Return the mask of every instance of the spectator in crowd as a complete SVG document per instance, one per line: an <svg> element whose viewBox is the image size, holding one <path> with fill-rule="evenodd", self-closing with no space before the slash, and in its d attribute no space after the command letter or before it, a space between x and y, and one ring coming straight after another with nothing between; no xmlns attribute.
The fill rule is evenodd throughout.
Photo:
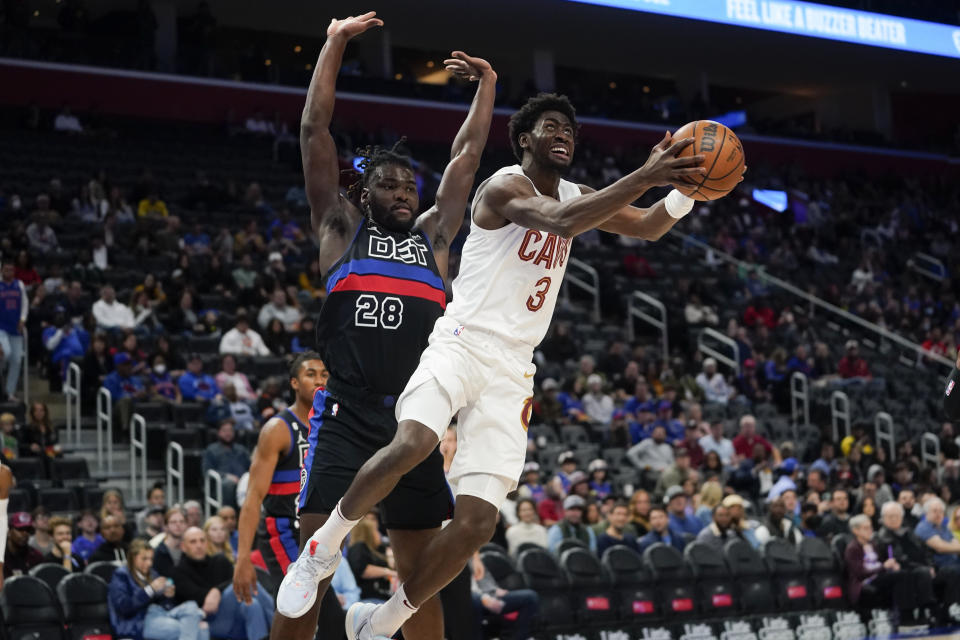
<svg viewBox="0 0 960 640"><path fill-rule="evenodd" d="M630 500L630 524L636 532L637 536L642 536L649 532L650 528L650 523L649 518L652 505L651 497L647 491L641 489L634 492Z"/></svg>
<svg viewBox="0 0 960 640"><path fill-rule="evenodd" d="M264 336L264 341L268 348L274 355L283 356L289 352L292 345L290 335L286 330L282 321L278 318L273 318L266 329Z"/></svg>
<svg viewBox="0 0 960 640"><path fill-rule="evenodd" d="M193 600L175 606L176 587L173 580L160 576L153 567L154 551L145 541L136 540L131 545L127 559L114 573L109 584L108 602L112 627L118 635L135 640L207 640L209 636L209 626L204 620L204 613Z"/></svg>
<svg viewBox="0 0 960 640"><path fill-rule="evenodd" d="M21 445L18 439L18 430L15 417L12 413L7 412L0 414L0 452L5 460L13 460L18 457Z"/></svg>
<svg viewBox="0 0 960 640"><path fill-rule="evenodd" d="M599 458L590 462L588 469L590 476L589 486L591 495L601 502L612 494L612 487L608 477L608 466L605 460Z"/></svg>
<svg viewBox="0 0 960 640"><path fill-rule="evenodd" d="M798 545L802 539L803 535L794 525L788 513L785 499L781 496L774 499L770 502L768 516L765 522L756 528L755 535L757 540L761 545L773 538L779 538L785 540L794 545Z"/></svg>
<svg viewBox="0 0 960 640"><path fill-rule="evenodd" d="M660 542L673 547L682 552L686 544L684 537L683 532L676 530L671 526L666 510L659 505L655 505L650 510L649 516L650 526L650 531L641 538L638 544L641 551L656 543Z"/></svg>
<svg viewBox="0 0 960 640"><path fill-rule="evenodd" d="M908 487L902 487L897 495L897 502L904 508L904 525L914 530L920 522L920 517L924 515L922 508L916 501L916 495L913 489Z"/></svg>
<svg viewBox="0 0 960 640"><path fill-rule="evenodd" d="M365 601L386 601L391 596L391 581L397 580L397 574L388 561L388 548L379 532L379 522L376 513L369 513L360 520L352 532L350 546L346 556L361 592L361 599Z"/></svg>
<svg viewBox="0 0 960 640"><path fill-rule="evenodd" d="M127 554L124 539L124 527L118 516L109 513L101 519L100 531L104 540L88 558L88 563L107 561L112 561L122 564L126 561Z"/></svg>
<svg viewBox="0 0 960 640"><path fill-rule="evenodd" d="M545 491L544 487L540 482L540 465L534 461L530 461L524 464L523 474L523 480L518 489L519 495L526 498L530 498L535 504L539 503L545 496Z"/></svg>
<svg viewBox="0 0 960 640"><path fill-rule="evenodd" d="M516 555L519 545L526 543L532 543L544 548L548 547L547 530L539 521L535 502L530 498L525 497L518 500L516 504L516 513L518 522L508 528L505 535L508 543L508 550L511 555Z"/></svg>
<svg viewBox="0 0 960 640"><path fill-rule="evenodd" d="M547 534L549 551L555 552L560 544L564 539L577 539L584 543L591 551L596 552L597 548L596 537L592 529L583 522L586 503L584 499L577 495L570 495L563 500L564 518L548 530Z"/></svg>
<svg viewBox="0 0 960 640"><path fill-rule="evenodd" d="M705 453L706 454L712 451L718 454L723 465L728 467L733 466L738 462L737 456L732 441L724 436L723 431L723 422L719 420L715 420L710 423L708 434L700 438L699 443Z"/></svg>
<svg viewBox="0 0 960 640"><path fill-rule="evenodd" d="M164 356L158 353L151 358L151 367L147 375L148 394L153 400L178 404L182 403L182 396L178 385L169 369Z"/></svg>
<svg viewBox="0 0 960 640"><path fill-rule="evenodd" d="M159 194L154 190L147 194L138 204L137 214L139 218L167 218L169 215L169 211L165 202L159 198Z"/></svg>
<svg viewBox="0 0 960 640"><path fill-rule="evenodd" d="M741 417L739 422L740 428L739 434L734 438L732 443L736 454L739 458L748 459L752 458L754 453L754 447L759 443L765 452L769 455L774 453L773 445L767 440L756 433L756 420L754 416L748 414Z"/></svg>
<svg viewBox="0 0 960 640"><path fill-rule="evenodd" d="M251 604L242 604L234 594L232 585L233 565L221 555L207 556L206 551L207 544L206 537L201 529L192 527L185 531L182 544L182 554L174 573L177 600L181 602L194 601L206 615L211 638L230 638L240 640L258 640L267 636L273 619L274 601L263 587L255 588ZM222 585L228 585L221 591Z"/></svg>
<svg viewBox="0 0 960 640"><path fill-rule="evenodd" d="M161 514L166 511L166 499L164 487L159 481L150 487L147 494L147 505L135 515L135 524L137 532L143 535L146 529L146 520L159 506ZM161 529L163 524L163 519L161 516L160 523ZM157 532L149 537L153 537Z"/></svg>
<svg viewBox="0 0 960 640"><path fill-rule="evenodd" d="M830 504L830 512L823 519L823 521L818 531L818 536L831 539L836 535L842 534L849 531L849 494L846 490L838 488L831 493Z"/></svg>
<svg viewBox="0 0 960 640"><path fill-rule="evenodd" d="M236 359L231 353L222 356L221 363L221 370L216 376L215 380L217 385L221 390L225 389L226 383L231 383L235 389L236 395L241 401L248 402L256 401L256 394L250 383L249 379L244 373L237 370L236 363Z"/></svg>
<svg viewBox="0 0 960 640"><path fill-rule="evenodd" d="M160 505L150 505L140 513L144 513L141 524L138 528L138 536L147 540L151 540L155 537L162 536L164 529L164 516L166 508ZM140 517L138 512L138 522Z"/></svg>
<svg viewBox="0 0 960 640"><path fill-rule="evenodd" d="M713 520L713 514L714 508L723 500L723 487L717 479L711 479L703 483L699 495L694 515L699 518L704 526L710 524Z"/></svg>
<svg viewBox="0 0 960 640"><path fill-rule="evenodd" d="M731 521L731 528L735 531L755 548L759 547L759 545L754 528L751 523L747 520L745 512L745 501L740 495L736 494L726 495L721 504L727 508Z"/></svg>
<svg viewBox="0 0 960 640"><path fill-rule="evenodd" d="M52 324L44 328L42 335L43 344L50 354L50 360L53 365L50 378L51 384L57 384L66 377L67 366L73 358L82 358L86 353L90 340L89 333L80 326L75 326L67 317L63 307L57 304Z"/></svg>
<svg viewBox="0 0 960 640"><path fill-rule="evenodd" d="M654 491L655 494L661 495L666 493L668 489L677 486L681 486L691 477L691 471L690 456L688 450L683 446L678 446L674 451L674 463L665 468L661 473Z"/></svg>
<svg viewBox="0 0 960 640"><path fill-rule="evenodd" d="M27 227L26 232L29 240L31 252L42 256L52 253L56 253L60 250L56 234L50 225L50 221L48 215L38 215L32 223Z"/></svg>
<svg viewBox="0 0 960 640"><path fill-rule="evenodd" d="M235 442L235 421L231 418L227 418L219 424L217 432L218 441L210 444L204 451L203 460L203 472L205 476L211 470L215 471L221 475L223 486L223 499L226 504L236 507L236 490L240 477L249 469L251 462L249 451L244 447Z"/></svg>
<svg viewBox="0 0 960 640"><path fill-rule="evenodd" d="M637 550L637 537L626 530L629 525L630 511L629 504L624 501L617 501L611 509L607 519L608 525L604 531L597 538L597 555L601 557L606 549L618 545L623 545Z"/></svg>
<svg viewBox="0 0 960 640"><path fill-rule="evenodd" d="M218 510L217 515L223 521L228 541L234 553L235 558L238 542L238 515L236 509L228 505L224 505Z"/></svg>
<svg viewBox="0 0 960 640"><path fill-rule="evenodd" d="M182 552L181 545L184 533L187 527L184 513L180 507L172 507L166 511L164 518L164 529L162 534L153 538L150 545L155 549L154 566L159 574L165 577L173 577L175 568L180 560Z"/></svg>
<svg viewBox="0 0 960 640"><path fill-rule="evenodd" d="M684 310L684 314L687 324L693 326L716 326L720 323L715 309L704 303L698 294L692 293L689 298Z"/></svg>
<svg viewBox="0 0 960 640"><path fill-rule="evenodd" d="M34 525L34 534L29 538L29 545L44 555L52 549L54 544L50 522L50 514L44 506L40 505L34 509L31 513ZM0 417L0 423L2 423L2 417Z"/></svg>
<svg viewBox="0 0 960 640"><path fill-rule="evenodd" d="M113 369L113 360L108 351L106 337L101 333L96 333L92 338L90 348L87 352L81 364L81 384L83 388L84 404L93 402L98 390L102 385L107 376Z"/></svg>
<svg viewBox="0 0 960 640"><path fill-rule="evenodd" d="M795 458L791 457L782 461L777 470L779 477L770 490L768 494L767 499L771 501L776 499L786 491L797 491L797 482L800 472L799 462Z"/></svg>
<svg viewBox="0 0 960 640"><path fill-rule="evenodd" d="M657 474L661 473L674 462L674 456L673 447L666 440L666 429L659 425L652 430L651 437L641 441L627 451L626 456L635 467L643 471L651 471Z"/></svg>
<svg viewBox="0 0 960 640"><path fill-rule="evenodd" d="M34 456L58 457L62 454L62 449L57 432L50 423L49 412L46 405L40 402L32 402L30 408L26 428L22 431L21 446L21 455Z"/></svg>
<svg viewBox="0 0 960 640"><path fill-rule="evenodd" d="M188 358L187 370L180 378L178 383L182 397L186 402L209 401L216 397L220 391L214 378L203 372L203 362L199 354L194 353Z"/></svg>
<svg viewBox="0 0 960 640"><path fill-rule="evenodd" d="M15 277L15 265L8 258L4 257L0 271L0 356L3 360L4 400L11 402L17 402L16 392L22 365L24 345L23 331L29 314L30 304L24 283Z"/></svg>
<svg viewBox="0 0 960 640"><path fill-rule="evenodd" d="M105 331L114 332L126 329L133 329L138 325L138 321L129 307L116 299L116 292L112 285L107 284L101 288L100 297L94 304L92 310L99 331Z"/></svg>
<svg viewBox="0 0 960 640"><path fill-rule="evenodd" d="M703 369L696 379L697 384L702 390L708 403L714 403L726 405L734 393L727 383L724 377L717 369L717 361L713 358L706 358L703 363Z"/></svg>
<svg viewBox="0 0 960 640"><path fill-rule="evenodd" d="M204 523L203 530L207 539L207 554L211 556L217 554L221 554L229 560L231 564L235 564L235 555L228 539L228 533L223 519L218 516L212 516Z"/></svg>
<svg viewBox="0 0 960 640"><path fill-rule="evenodd" d="M72 113L69 106L64 104L54 120L54 130L60 132L75 133L79 134L84 132L84 129L76 115Z"/></svg>
<svg viewBox="0 0 960 640"><path fill-rule="evenodd" d="M238 313L234 328L226 332L221 339L219 350L220 354L227 354L251 356L267 356L271 355L260 334L251 328L245 312Z"/></svg>
<svg viewBox="0 0 960 640"><path fill-rule="evenodd" d="M608 394L605 394L602 389L603 381L602 377L598 374L591 374L587 379L587 390L582 399L584 410L590 420L604 425L609 424L612 418L614 410L614 405L612 397Z"/></svg>
<svg viewBox="0 0 960 640"><path fill-rule="evenodd" d="M478 555L474 555L473 562L472 589L475 606L478 610L483 610L495 615L507 615L516 612L510 636L503 635L504 640L526 640L530 635L533 621L539 609L539 596L535 591L528 589L507 590L500 588L493 576L485 568Z"/></svg>
<svg viewBox="0 0 960 640"><path fill-rule="evenodd" d="M687 513L687 497L681 485L675 485L667 489L664 498L664 502L668 510L671 529L693 536L698 535L704 526L701 520L695 516Z"/></svg>
<svg viewBox="0 0 960 640"><path fill-rule="evenodd" d="M916 525L915 532L918 538L923 541L932 552L934 565L939 569L948 567L953 568L960 568L960 540L956 539L950 530L945 517L945 504L939 497L929 497L924 504L924 519Z"/></svg>
<svg viewBox="0 0 960 640"><path fill-rule="evenodd" d="M230 418L234 420L235 428L239 431L253 431L257 425L250 403L242 400L238 397L236 389L232 382L226 382L221 388L222 393L210 405L208 409L208 421L218 423L225 419Z"/></svg>
<svg viewBox="0 0 960 640"><path fill-rule="evenodd" d="M17 512L10 514L8 520L8 529L5 552L3 562L3 575L4 579L15 576L28 574L31 569L43 561L43 556L35 549L29 545L29 537L34 534L33 518L26 512Z"/></svg>
<svg viewBox="0 0 960 640"><path fill-rule="evenodd" d="M771 395L757 370L756 361L752 358L747 358L743 363L741 374L737 378L735 382L735 387L738 394L737 400L749 405L754 405L771 401Z"/></svg>
<svg viewBox="0 0 960 640"><path fill-rule="evenodd" d="M57 564L72 572L78 572L83 570L86 564L83 558L72 551L72 537L73 525L68 518L61 516L50 518L49 524L52 534L52 545L43 557L43 562Z"/></svg>
<svg viewBox="0 0 960 640"><path fill-rule="evenodd" d="M188 500L183 505L184 514L187 527L202 527L203 523L203 510L201 504L195 500Z"/></svg>
<svg viewBox="0 0 960 640"><path fill-rule="evenodd" d="M705 544L719 553L722 553L725 545L731 540L739 538L738 532L731 527L731 521L728 509L721 504L719 504L713 508L713 515L712 522L698 533L695 540Z"/></svg>
<svg viewBox="0 0 960 640"><path fill-rule="evenodd" d="M537 506L538 515L543 526L548 528L551 527L562 519L562 510L563 494L558 483L552 483L544 486L544 496Z"/></svg>
<svg viewBox="0 0 960 640"><path fill-rule="evenodd" d="M258 323L261 329L267 329L273 319L279 319L283 325L284 329L289 332L295 332L302 317L302 315L298 309L288 304L287 296L284 290L280 289L276 289L271 295L270 301L262 307L258 315Z"/></svg>
<svg viewBox="0 0 960 640"><path fill-rule="evenodd" d="M865 360L859 355L858 344L856 340L851 339L846 342L845 346L846 354L840 361L838 365L838 373L842 379L851 379L855 378L868 379L872 377L868 366Z"/></svg>
<svg viewBox="0 0 960 640"><path fill-rule="evenodd" d="M573 452L568 450L563 452L558 455L558 464L559 468L554 479L554 484L558 484L562 491L562 495L566 495L571 490L571 479L577 471L577 460Z"/></svg>
<svg viewBox="0 0 960 640"><path fill-rule="evenodd" d="M72 548L72 552L76 554L83 559L84 563L88 562L89 558L104 541L104 539L98 531L99 527L99 522L95 513L92 510L88 509L82 512L77 525L81 535L73 541Z"/></svg>

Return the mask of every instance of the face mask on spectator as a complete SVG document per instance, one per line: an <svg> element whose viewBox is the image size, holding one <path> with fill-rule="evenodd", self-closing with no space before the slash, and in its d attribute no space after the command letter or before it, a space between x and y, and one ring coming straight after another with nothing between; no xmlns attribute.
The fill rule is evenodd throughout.
<svg viewBox="0 0 960 640"><path fill-rule="evenodd" d="M166 371L166 365L164 364L158 364L154 366L154 372L158 375L163 375Z"/></svg>

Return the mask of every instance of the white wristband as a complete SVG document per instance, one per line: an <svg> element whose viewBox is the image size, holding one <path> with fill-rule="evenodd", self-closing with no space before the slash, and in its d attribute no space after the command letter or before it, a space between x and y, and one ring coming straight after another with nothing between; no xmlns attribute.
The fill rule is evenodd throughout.
<svg viewBox="0 0 960 640"><path fill-rule="evenodd" d="M680 219L689 213L694 206L695 200L683 194L674 188L664 199L664 204L667 211L670 216L676 219Z"/></svg>

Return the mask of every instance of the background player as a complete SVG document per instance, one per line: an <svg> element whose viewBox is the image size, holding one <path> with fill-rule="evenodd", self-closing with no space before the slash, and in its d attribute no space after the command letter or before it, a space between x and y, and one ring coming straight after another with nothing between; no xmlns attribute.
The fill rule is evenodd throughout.
<svg viewBox="0 0 960 640"><path fill-rule="evenodd" d="M320 243L320 268L327 273L327 296L317 324L319 351L331 374L328 387L316 395L310 430L310 446L304 465L306 475L300 498L301 530L315 531L326 519L362 464L396 433L395 402L419 360L433 325L447 304L444 284L449 244L460 227L491 121L497 76L486 61L455 51L444 65L458 77L480 81L471 109L452 145L451 156L438 188L435 207L418 218L419 197L410 160L392 151L373 150L365 160L359 207L339 194L339 166L334 142L328 131L334 105L335 82L347 40L382 22L372 13L331 22L311 83L302 120L301 141L307 192L314 226ZM453 503L442 470L442 459L434 442L433 451L406 473L380 507L402 579L420 564L423 549L449 515ZM279 608L270 637L285 640L309 640L316 626L316 595L324 596L329 580L317 586L313 555L290 569L283 582L305 587L305 597L292 608ZM435 598L403 628L407 638L438 640L442 637L442 612Z"/></svg>
<svg viewBox="0 0 960 640"><path fill-rule="evenodd" d="M234 593L241 602L249 603L257 588L256 573L250 556L256 532L260 553L277 587L299 552L299 530L296 513L302 461L306 452L309 417L315 392L326 383L328 374L318 354L309 351L298 355L290 369L290 384L295 396L294 403L266 423L261 430L252 458L247 492L240 514L237 562L234 574Z"/></svg>
<svg viewBox="0 0 960 640"><path fill-rule="evenodd" d="M449 477L457 486L457 510L452 524L436 537L422 554L423 561L384 606L356 603L347 614L348 638L390 637L416 607L454 577L462 565L493 533L497 512L507 493L515 487L524 463L533 374L532 353L548 329L568 257L571 238L593 227L655 241L692 208L693 201L676 191L649 209L628 206L651 187L679 182L687 176L704 175L703 156L676 157L693 139L673 143L669 132L653 150L644 166L596 193L560 178L573 158L577 128L574 109L564 96L542 95L532 99L510 121L510 133L520 165L503 168L478 187L474 202L471 227L454 287L454 301L436 325L428 347L398 403L399 430L391 444L366 463L335 512L307 545L326 558L368 508L389 492L397 478L419 462L440 440L453 414L460 410L458 449ZM302 595L285 584L278 594L278 607L285 607Z"/></svg>

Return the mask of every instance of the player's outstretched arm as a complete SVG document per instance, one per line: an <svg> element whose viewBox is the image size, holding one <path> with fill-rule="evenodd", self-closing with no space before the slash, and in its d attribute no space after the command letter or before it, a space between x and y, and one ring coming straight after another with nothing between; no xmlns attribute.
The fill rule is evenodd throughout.
<svg viewBox="0 0 960 640"><path fill-rule="evenodd" d="M679 181L682 176L703 175L705 170L699 166L704 160L702 154L678 159L677 154L694 141L691 137L672 143L668 133L662 142L656 146L643 166L606 187L562 202L550 197L537 196L530 182L521 176L509 175L492 180L482 193L480 214L489 222L492 213L521 226L546 231L568 239L599 226L629 205L650 188Z"/></svg>
<svg viewBox="0 0 960 640"><path fill-rule="evenodd" d="M300 139L307 198L311 208L311 220L314 231L321 234L324 223L330 223L329 217L353 217L345 224L348 229L361 215L352 204L339 195L339 167L336 147L329 130L335 103L336 81L347 41L374 26L381 26L383 22L375 17L375 11L359 16L352 16L342 20L333 19L327 29L327 39L321 51L309 85L305 107L301 118Z"/></svg>
<svg viewBox="0 0 960 640"><path fill-rule="evenodd" d="M256 574L251 558L251 552L261 512L262 502L268 491L277 462L292 446L288 429L281 418L273 418L264 425L258 437L257 445L252 456L247 493L238 518L238 547L236 567L233 580L234 592L238 600L249 604L257 589Z"/></svg>

